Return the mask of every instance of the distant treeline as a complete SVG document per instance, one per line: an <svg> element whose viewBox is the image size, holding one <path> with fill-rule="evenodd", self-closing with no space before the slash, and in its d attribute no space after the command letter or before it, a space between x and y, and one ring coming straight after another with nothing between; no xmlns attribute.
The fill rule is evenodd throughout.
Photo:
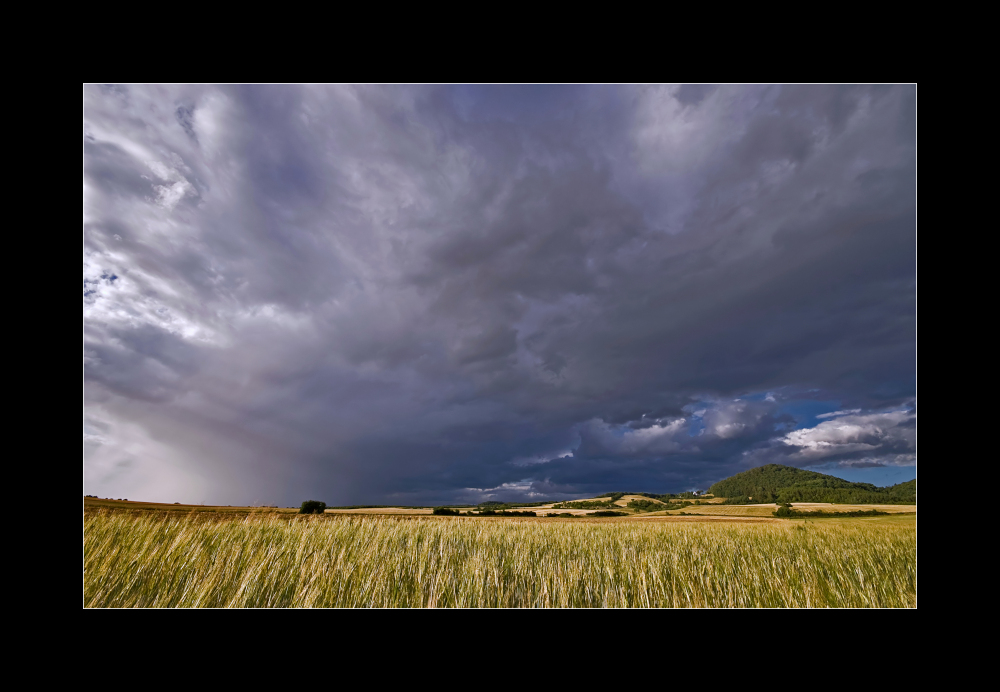
<svg viewBox="0 0 1000 692"><path fill-rule="evenodd" d="M577 519L582 518L605 517L610 517L629 516L629 512L617 511L601 510L586 514L578 515L570 513L558 513L560 514L551 513L542 516L550 518L572 518Z"/></svg>
<svg viewBox="0 0 1000 692"><path fill-rule="evenodd" d="M481 509L477 513L470 509L466 512L466 516L537 516L535 512L531 511L521 511L499 510L490 508L488 509ZM451 516L457 516L461 514L459 510L446 507L436 507L432 509L434 515Z"/></svg>
<svg viewBox="0 0 1000 692"><path fill-rule="evenodd" d="M638 512L646 512L670 510L682 508L684 504L674 504L670 503L656 502L649 500L632 500L628 502L627 507Z"/></svg>
<svg viewBox="0 0 1000 692"><path fill-rule="evenodd" d="M787 506L780 506L774 513L775 517L794 518L829 517L860 517L884 515L890 514L888 512L875 510L859 510L843 512L814 511L808 512L799 511Z"/></svg>
<svg viewBox="0 0 1000 692"><path fill-rule="evenodd" d="M559 503L553 505L553 509L595 509L613 507L614 505L614 501L572 501Z"/></svg>
<svg viewBox="0 0 1000 692"><path fill-rule="evenodd" d="M761 503L822 502L846 504L912 504L916 502L916 479L888 487L879 487L869 483L856 483L819 473L776 464L771 464L734 475L711 486L710 492L716 496L726 497L726 504L757 504Z"/></svg>
<svg viewBox="0 0 1000 692"><path fill-rule="evenodd" d="M511 502L487 501L479 503L476 507L481 510L505 510L520 507L529 507L554 502L551 500L537 500L532 502L523 502L519 503Z"/></svg>

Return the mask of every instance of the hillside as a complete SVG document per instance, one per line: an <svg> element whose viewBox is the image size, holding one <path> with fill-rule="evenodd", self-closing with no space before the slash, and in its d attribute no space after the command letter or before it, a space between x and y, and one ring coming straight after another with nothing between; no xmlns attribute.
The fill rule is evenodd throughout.
<svg viewBox="0 0 1000 692"><path fill-rule="evenodd" d="M769 464L740 473L711 485L709 492L715 495L728 498L733 502L751 502L755 503L778 502L824 502L870 504L874 503L893 504L916 503L916 480L882 488L869 483L851 482L828 475L777 464Z"/></svg>

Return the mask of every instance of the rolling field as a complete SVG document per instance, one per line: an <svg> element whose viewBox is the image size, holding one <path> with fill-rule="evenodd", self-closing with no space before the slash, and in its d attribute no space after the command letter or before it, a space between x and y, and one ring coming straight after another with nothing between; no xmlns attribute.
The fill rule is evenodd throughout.
<svg viewBox="0 0 1000 692"><path fill-rule="evenodd" d="M120 512L98 509L84 515L84 607L915 607L916 532L914 515L842 520L797 521L746 519L742 523L698 517L636 519L495 519L418 517L251 514Z"/></svg>
<svg viewBox="0 0 1000 692"><path fill-rule="evenodd" d="M803 502L792 503L793 509L803 512L819 511L830 512L843 512L876 510L891 513L916 513L916 505L878 504L809 503Z"/></svg>

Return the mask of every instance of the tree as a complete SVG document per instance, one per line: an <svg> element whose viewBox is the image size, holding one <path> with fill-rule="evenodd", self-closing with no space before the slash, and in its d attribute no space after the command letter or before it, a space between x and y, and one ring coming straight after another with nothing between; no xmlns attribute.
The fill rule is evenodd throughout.
<svg viewBox="0 0 1000 692"><path fill-rule="evenodd" d="M325 502L313 501L315 500L303 501L299 510L299 514L324 513L326 507Z"/></svg>

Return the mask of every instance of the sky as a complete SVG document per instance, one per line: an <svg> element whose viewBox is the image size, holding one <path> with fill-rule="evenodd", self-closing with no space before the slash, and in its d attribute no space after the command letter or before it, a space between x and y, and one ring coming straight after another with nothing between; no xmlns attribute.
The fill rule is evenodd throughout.
<svg viewBox="0 0 1000 692"><path fill-rule="evenodd" d="M614 491L666 493L697 489L756 466L774 462L884 486L916 477L916 88L912 85L659 85L229 86L85 85L83 89L84 494L165 502L297 505L307 499L343 504L441 504L576 498Z"/></svg>

